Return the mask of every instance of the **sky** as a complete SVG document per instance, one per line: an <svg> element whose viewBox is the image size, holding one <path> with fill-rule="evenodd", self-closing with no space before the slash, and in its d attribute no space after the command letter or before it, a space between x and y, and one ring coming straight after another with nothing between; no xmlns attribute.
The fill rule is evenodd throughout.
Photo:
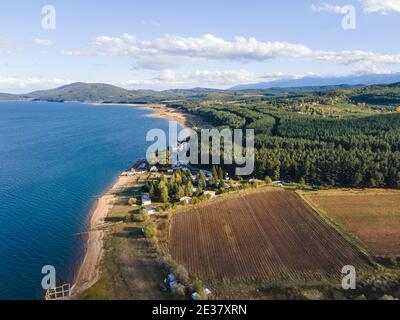
<svg viewBox="0 0 400 320"><path fill-rule="evenodd" d="M235 85L308 76L335 76L357 74L400 72L400 44L399 40L400 18L400 0L282 0L278 1L262 0L204 0L200 1L176 0L112 0L45 0L2 0L0 4L0 92L23 93L35 90L52 88L74 82L96 82L109 83L129 89L156 89L205 87L214 88L228 88Z"/></svg>

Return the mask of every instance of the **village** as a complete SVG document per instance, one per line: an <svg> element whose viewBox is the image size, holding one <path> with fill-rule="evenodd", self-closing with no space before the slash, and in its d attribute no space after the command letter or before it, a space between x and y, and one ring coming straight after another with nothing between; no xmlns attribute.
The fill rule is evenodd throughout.
<svg viewBox="0 0 400 320"><path fill-rule="evenodd" d="M147 214L150 216L155 215L176 207L196 204L204 200L212 199L220 195L228 192L252 187L256 187L264 183L274 185L279 187L283 187L283 182L279 181L274 182L268 177L263 181L254 179L232 178L221 167L213 166L210 170L193 167L189 165L178 164L174 165L151 165L145 160L140 160L133 165L131 169L123 172L121 176L138 177L138 183L133 190L132 196L129 200L129 204L133 207L137 209L136 214Z"/></svg>
<svg viewBox="0 0 400 320"><path fill-rule="evenodd" d="M158 228L157 223L165 217L169 219L174 210L201 203L201 202L217 198L229 192L257 187L266 184L278 186L283 186L281 182L273 182L268 176L264 181L252 179L243 179L239 177L232 178L221 167L213 166L210 170L181 164L171 165L151 165L145 160L140 160L129 169L121 174L122 176L133 177L136 182L123 191L124 195L124 202L130 207L129 214L126 218L127 223L138 223L141 227L139 231L135 230L135 236L140 236L150 240L156 237ZM181 286L182 270L178 267L173 267L165 275L165 279L160 285L160 290L164 292L176 292ZM192 291L190 297L194 300L212 299L212 291L208 288L197 284L197 289Z"/></svg>

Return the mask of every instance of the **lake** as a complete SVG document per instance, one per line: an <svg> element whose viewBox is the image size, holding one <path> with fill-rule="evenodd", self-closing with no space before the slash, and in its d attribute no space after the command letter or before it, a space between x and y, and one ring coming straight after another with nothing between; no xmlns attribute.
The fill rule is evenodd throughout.
<svg viewBox="0 0 400 320"><path fill-rule="evenodd" d="M168 129L168 120L145 117L150 112L139 108L120 106L96 106L74 103L24 102L0 102L0 299L43 299L44 291L41 287L42 275L42 266L53 265L57 272L57 284L71 283L83 257L86 237L74 235L87 229L90 211L97 196L106 191L121 172L131 166L136 160L145 158L147 148L151 143L146 141L146 132L153 128Z"/></svg>

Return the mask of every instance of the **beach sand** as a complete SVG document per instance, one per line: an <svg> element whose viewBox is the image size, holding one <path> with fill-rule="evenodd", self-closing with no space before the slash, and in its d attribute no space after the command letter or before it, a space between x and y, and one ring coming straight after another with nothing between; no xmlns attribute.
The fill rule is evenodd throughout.
<svg viewBox="0 0 400 320"><path fill-rule="evenodd" d="M110 210L112 209L114 200L118 197L114 194L119 190L134 182L135 177L130 177L120 176L112 187L102 196L98 200L91 215L89 228L91 231L88 236L86 253L83 261L80 267L73 285L71 289L71 298L73 299L95 284L99 279L101 270L99 265L101 261L103 252L103 242L104 232L101 230L94 230L99 226L103 224ZM146 117L166 119L172 121L176 121L185 127L210 128L212 127L206 124L198 117L178 111L174 109L168 108L164 105L160 105L156 104L152 105L122 104L110 104L110 106L117 105L135 107L139 107L151 111ZM108 104L96 103L92 105L103 106L107 106Z"/></svg>
<svg viewBox="0 0 400 320"><path fill-rule="evenodd" d="M120 176L112 187L103 195L98 199L91 216L89 226L90 231L88 236L87 245L85 256L77 274L74 284L71 289L71 297L74 298L92 286L98 281L100 274L99 264L101 260L103 251L103 240L104 232L101 230L95 230L104 223L107 216L113 205L114 201L116 198L116 193L134 181L135 177Z"/></svg>
<svg viewBox="0 0 400 320"><path fill-rule="evenodd" d="M152 111L145 117L154 118L159 118L166 119L170 121L175 121L179 123L186 128L198 128L203 129L212 128L212 126L203 121L201 118L195 115L183 112L177 109L169 108L164 104L150 104L146 105L142 104L122 104L114 103L110 104L100 103L93 103L93 105L100 106L120 106L135 107L150 111Z"/></svg>

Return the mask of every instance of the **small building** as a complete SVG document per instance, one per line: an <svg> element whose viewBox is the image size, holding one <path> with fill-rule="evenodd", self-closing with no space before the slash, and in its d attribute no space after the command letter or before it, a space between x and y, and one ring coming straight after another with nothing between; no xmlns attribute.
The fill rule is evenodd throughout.
<svg viewBox="0 0 400 320"><path fill-rule="evenodd" d="M147 209L147 213L150 215L155 215L156 213L156 207L152 206Z"/></svg>
<svg viewBox="0 0 400 320"><path fill-rule="evenodd" d="M149 196L150 195L145 194L143 195L142 195L141 199L141 203L143 206L147 206L152 204L152 202Z"/></svg>
<svg viewBox="0 0 400 320"><path fill-rule="evenodd" d="M202 172L207 178L211 178L212 176L212 172L210 171L204 170L199 171Z"/></svg>
<svg viewBox="0 0 400 320"><path fill-rule="evenodd" d="M210 199L215 197L216 196L216 192L214 191L205 191L204 194L207 198L207 195Z"/></svg>
<svg viewBox="0 0 400 320"><path fill-rule="evenodd" d="M170 288L173 289L176 285L176 279L173 273L169 273L171 274L168 274L167 278L167 282Z"/></svg>
<svg viewBox="0 0 400 320"><path fill-rule="evenodd" d="M146 173L146 171L145 170L135 169L131 169L129 173L128 171L128 176L132 176Z"/></svg>
<svg viewBox="0 0 400 320"><path fill-rule="evenodd" d="M153 166L150 168L150 172L158 172L158 168L155 166Z"/></svg>
<svg viewBox="0 0 400 320"><path fill-rule="evenodd" d="M194 301L200 300L201 297L199 293L198 292L194 292L191 296ZM205 288L203 292L204 292L205 295L209 298L211 297L212 293L210 289L206 288Z"/></svg>
<svg viewBox="0 0 400 320"><path fill-rule="evenodd" d="M139 169L146 169L147 168L147 164L148 163L144 162L139 165Z"/></svg>

